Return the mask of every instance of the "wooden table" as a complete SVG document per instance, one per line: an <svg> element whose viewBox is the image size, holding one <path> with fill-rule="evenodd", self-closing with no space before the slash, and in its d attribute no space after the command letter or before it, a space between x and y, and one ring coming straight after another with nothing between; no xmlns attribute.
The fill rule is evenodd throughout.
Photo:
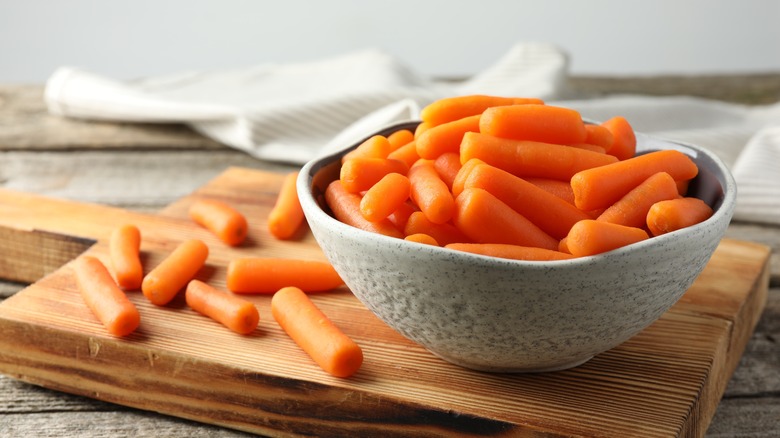
<svg viewBox="0 0 780 438"><path fill-rule="evenodd" d="M288 172L293 166L261 161L207 139L180 125L137 125L83 122L48 116L43 105L41 85L0 85L0 184L6 188L54 197L113 205L137 211L152 212L191 192L230 166L241 166L276 172ZM238 436L242 433L48 390L0 375L0 436L188 436ZM734 222L726 236L762 243L772 248L770 288L764 313L729 385L707 433L708 437L780 436L780 254L780 227ZM588 95L621 92L639 92L649 94L688 94L749 104L771 103L780 100L780 74L735 76L639 78L573 78L574 89ZM23 284L0 281L0 301L23 288Z"/></svg>

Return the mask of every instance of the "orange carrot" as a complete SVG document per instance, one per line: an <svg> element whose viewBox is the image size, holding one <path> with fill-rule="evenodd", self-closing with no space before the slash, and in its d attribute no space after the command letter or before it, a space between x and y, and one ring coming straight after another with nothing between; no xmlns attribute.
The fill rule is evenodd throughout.
<svg viewBox="0 0 780 438"><path fill-rule="evenodd" d="M229 245L236 246L242 243L246 238L248 231L248 226L246 218L238 211L229 205L219 200L204 200L196 200L189 208L189 215L198 224L206 228L219 238L220 240Z"/></svg>
<svg viewBox="0 0 780 438"><path fill-rule="evenodd" d="M685 180L693 178L697 174L698 170L694 162L687 156L681 152L674 150L662 150L648 153L610 164L585 170L574 175L571 179L571 183L575 196L575 205L582 210L592 210L610 206L643 181L655 173L662 172L668 173L676 180Z"/></svg>
<svg viewBox="0 0 780 438"><path fill-rule="evenodd" d="M660 201L672 199L679 197L677 186L673 178L665 172L660 172L649 177L598 216L597 220L639 228L643 228L646 223L647 214L653 204Z"/></svg>
<svg viewBox="0 0 780 438"><path fill-rule="evenodd" d="M385 176L365 193L362 198L360 204L360 210L364 218L372 222L376 222L386 218L408 200L410 195L410 184L409 180L406 176L396 173L392 173Z"/></svg>
<svg viewBox="0 0 780 438"><path fill-rule="evenodd" d="M697 198L687 197L662 201L658 202L651 207L647 214L646 223L648 228L654 237L656 236L697 224L706 220L713 215L713 209L703 201Z"/></svg>
<svg viewBox="0 0 780 438"><path fill-rule="evenodd" d="M231 330L240 334L249 334L255 330L259 322L259 314L257 308L250 302L228 293L223 292L199 280L193 280L188 283L185 293L186 302L192 309L222 324Z"/></svg>
<svg viewBox="0 0 780 438"><path fill-rule="evenodd" d="M91 311L104 326L110 334L117 336L125 336L136 330L140 323L140 315L136 307L116 284L105 266L97 258L90 256L83 256L74 263L74 270L79 290L83 299Z"/></svg>
<svg viewBox="0 0 780 438"><path fill-rule="evenodd" d="M616 116L602 123L602 125L609 130L613 137L612 146L607 149L607 153L616 157L620 160L624 160L635 156L636 150L636 138L635 133L632 127L624 117Z"/></svg>
<svg viewBox="0 0 780 438"><path fill-rule="evenodd" d="M605 151L611 148L614 140L612 132L603 125L589 124L585 124L586 132L586 138L585 142L589 144L601 146Z"/></svg>
<svg viewBox="0 0 780 438"><path fill-rule="evenodd" d="M444 153L434 160L433 165L440 177L447 185L451 189L453 183L456 177L458 172L462 167L459 154L454 152Z"/></svg>
<svg viewBox="0 0 780 438"><path fill-rule="evenodd" d="M477 159L470 159L464 162L462 166L459 170L454 179L451 186L451 191L454 197L457 197L462 191L464 187L463 186L471 171L475 167L479 164L484 164L484 161Z"/></svg>
<svg viewBox="0 0 780 438"><path fill-rule="evenodd" d="M342 158L342 163L354 158L375 158L384 159L393 149L387 137L380 135L376 135L369 138L364 141L354 149L346 154Z"/></svg>
<svg viewBox="0 0 780 438"><path fill-rule="evenodd" d="M565 237L559 241L558 251L564 253L571 254L571 253L568 248L567 242L567 238Z"/></svg>
<svg viewBox="0 0 780 438"><path fill-rule="evenodd" d="M408 170L408 166L402 161L390 159L372 158L356 158L345 161L340 169L340 179L345 190L352 193L357 193L367 190L387 174L394 173L406 174Z"/></svg>
<svg viewBox="0 0 780 438"><path fill-rule="evenodd" d="M282 240L290 239L301 227L305 219L302 208L299 201L296 188L297 182L298 172L296 171L286 175L274 205L268 216L267 225L269 232L276 238Z"/></svg>
<svg viewBox="0 0 780 438"><path fill-rule="evenodd" d="M415 139L417 138L423 133L432 127L433 125L430 124L425 122L421 122L415 129L414 136L415 134Z"/></svg>
<svg viewBox="0 0 780 438"><path fill-rule="evenodd" d="M575 144L570 144L566 146L578 148L586 150L593 152L602 153L602 154L606 153L606 149L604 147L597 145L586 143L579 143Z"/></svg>
<svg viewBox="0 0 780 438"><path fill-rule="evenodd" d="M391 151L394 151L403 146L415 140L414 139L414 133L407 129L403 129L394 132L386 137L391 146Z"/></svg>
<svg viewBox="0 0 780 438"><path fill-rule="evenodd" d="M403 231L409 218L411 214L418 210L414 207L412 203L407 201L408 202L403 203L392 213L388 216L388 220L400 231Z"/></svg>
<svg viewBox="0 0 780 438"><path fill-rule="evenodd" d="M455 201L448 187L439 176L431 163L425 163L413 166L408 173L411 188L411 196L413 200L420 209L431 222L439 224L445 223L451 219L455 210Z"/></svg>
<svg viewBox="0 0 780 438"><path fill-rule="evenodd" d="M183 242L156 267L144 277L142 284L142 291L148 300L154 304L161 306L170 302L180 290L182 290L204 265L209 253L208 247L201 241L193 239Z"/></svg>
<svg viewBox="0 0 780 438"><path fill-rule="evenodd" d="M567 108L549 105L528 104L524 105L500 106L486 109L482 114L480 124L480 133L508 139L533 141L557 144L561 145L570 144L584 143L587 136L585 125L580 115L577 111Z"/></svg>
<svg viewBox="0 0 780 438"><path fill-rule="evenodd" d="M480 128L480 115L475 115L432 127L417 137L416 142L417 152L420 157L427 159L435 159L442 154L448 152L456 152L459 150L462 138L466 132L479 132Z"/></svg>
<svg viewBox="0 0 780 438"><path fill-rule="evenodd" d="M677 189L678 187L678 192L681 197L685 197L687 193L690 184L690 180L678 180L680 181L676 181Z"/></svg>
<svg viewBox="0 0 780 438"><path fill-rule="evenodd" d="M227 277L227 286L230 291L237 293L272 293L285 286L294 286L308 292L320 292L334 289L344 284L341 278L331 264L322 261L276 258L239 258L231 261L228 266Z"/></svg>
<svg viewBox="0 0 780 438"><path fill-rule="evenodd" d="M471 116L480 114L489 107L532 103L535 104L541 104L545 103L541 99L529 98L516 98L486 95L466 95L440 99L428 105L421 110L420 116L423 121L434 125L438 125Z"/></svg>
<svg viewBox="0 0 780 438"><path fill-rule="evenodd" d="M401 161L407 165L407 167L412 167L413 164L420 158L417 152L416 144L415 140L400 147L389 154L387 158L389 159Z"/></svg>
<svg viewBox="0 0 780 438"><path fill-rule="evenodd" d="M482 189L467 188L457 197L457 211L453 221L456 227L476 243L502 243L526 246L531 246L555 250L558 246L558 241L544 232L526 218L518 213L494 196Z"/></svg>
<svg viewBox="0 0 780 438"><path fill-rule="evenodd" d="M454 243L446 246L445 248L477 254L500 258L533 261L545 261L564 260L573 258L572 254L542 248L503 244L494 244L488 243L484 244L466 243Z"/></svg>
<svg viewBox="0 0 780 438"><path fill-rule="evenodd" d="M303 291L294 287L285 287L276 292L271 301L271 309L273 317L282 328L294 341L305 352L326 372L337 377L349 377L359 370L363 361L363 354L360 347L334 324L327 317L309 298Z"/></svg>
<svg viewBox="0 0 780 438"><path fill-rule="evenodd" d="M587 214L578 209L573 205L558 197L528 182L505 171L486 164L481 164L474 167L464 184L464 188L475 188L484 189L530 221L546 233L555 238L560 239L567 235L572 226L578 221L591 218Z"/></svg>
<svg viewBox="0 0 780 438"><path fill-rule="evenodd" d="M582 220L574 225L566 239L566 245L571 254L578 257L593 255L602 253L645 240L650 237L643 229L593 220Z"/></svg>
<svg viewBox="0 0 780 438"><path fill-rule="evenodd" d="M439 246L458 242L471 242L471 239L464 234L456 227L450 223L436 224L428 220L422 212L418 211L413 213L409 216L404 229L404 234L408 236L416 234L424 234L429 235L438 242Z"/></svg>
<svg viewBox="0 0 780 438"><path fill-rule="evenodd" d="M143 277L143 268L140 259L140 252L141 236L140 231L135 225L121 225L112 232L109 243L109 248L111 264L117 284L121 288L127 290L132 290L140 288Z"/></svg>
<svg viewBox="0 0 780 438"><path fill-rule="evenodd" d="M326 203L330 208L335 218L340 221L354 227L362 229L366 231L377 233L392 237L403 238L402 233L387 219L374 222L369 221L364 218L360 210L361 196L355 193L350 193L345 190L341 181L337 180L330 183L326 189L325 194Z"/></svg>
<svg viewBox="0 0 780 438"><path fill-rule="evenodd" d="M556 179L568 181L576 173L586 169L602 166L618 161L614 156L561 145L527 141L510 140L478 133L468 133L464 136L461 148L461 161L465 162L474 158L480 159L487 163L521 177L536 177Z"/></svg>
<svg viewBox="0 0 780 438"><path fill-rule="evenodd" d="M438 242L431 236L426 234L419 233L417 234L413 234L406 236L404 240L435 246L439 246Z"/></svg>
<svg viewBox="0 0 780 438"><path fill-rule="evenodd" d="M564 181L545 178L535 178L527 177L523 179L530 183L531 183L540 188L549 192L571 204L574 205L574 194L571 185L568 181Z"/></svg>

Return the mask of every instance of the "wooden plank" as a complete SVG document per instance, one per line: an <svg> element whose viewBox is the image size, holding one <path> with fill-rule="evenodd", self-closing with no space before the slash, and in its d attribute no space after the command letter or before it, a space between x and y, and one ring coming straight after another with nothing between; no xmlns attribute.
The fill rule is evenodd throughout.
<svg viewBox="0 0 780 438"><path fill-rule="evenodd" d="M327 435L386 433L391 434L466 435L491 430L495 432L631 436L701 436L712 416L742 341L736 334L749 332L764 303L767 248L725 239L713 258L735 260L753 270L713 269L693 286L684 300L649 328L622 345L573 370L537 375L497 375L473 372L442 362L381 324L346 291L313 297L325 312L365 348L366 366L352 379L332 379L312 364L271 321L267 297L252 297L261 311L262 324L255 337L238 337L183 307L181 301L166 309L152 306L137 294L131 294L145 318L143 328L126 341L108 338L81 302L67 266L0 304L0 330L10 335L0 339L0 369L7 374L48 387L233 428L277 435L315 432ZM31 221L34 228L60 232L71 230L99 241L89 252L105 259L105 241L110 225L87 226L90 216L113 223L130 219L148 230L143 248L146 266L154 266L178 240L194 236L204 238L214 250L202 278L224 288L224 267L231 258L243 254L273 254L322 257L308 233L295 242L277 242L266 236L263 219L281 182L281 175L232 168L196 193L170 206L165 216L143 215L106 207L53 201L38 197L0 192L1 206L12 214L4 221ZM223 197L248 212L254 233L249 246L236 249L221 248L216 240L181 217L187 203L197 197ZM724 314L719 299L704 309L712 284L737 276L745 281L732 283L733 305ZM52 211L59 211L60 220L46 219ZM66 219L77 211L80 220Z"/></svg>

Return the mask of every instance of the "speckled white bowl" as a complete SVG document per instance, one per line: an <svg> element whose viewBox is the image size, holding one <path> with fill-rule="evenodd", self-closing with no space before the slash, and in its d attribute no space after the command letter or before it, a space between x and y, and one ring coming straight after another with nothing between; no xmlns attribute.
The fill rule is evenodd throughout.
<svg viewBox="0 0 780 438"><path fill-rule="evenodd" d="M299 173L298 192L305 215L316 239L327 257L359 300L389 326L441 358L463 367L490 372L534 372L560 370L576 366L624 342L651 324L677 301L699 275L723 236L732 216L736 197L735 182L725 165L713 154L698 147L656 139L638 134L638 151L677 149L690 156L699 166L700 173L690 186L690 193L704 200L716 209L714 215L701 224L600 255L564 261L542 262L515 261L465 253L405 241L363 231L339 222L329 215L322 194L328 183L338 177L340 158L346 151L310 162ZM417 123L406 123L387 128L377 133L387 135L396 130L415 127Z"/></svg>

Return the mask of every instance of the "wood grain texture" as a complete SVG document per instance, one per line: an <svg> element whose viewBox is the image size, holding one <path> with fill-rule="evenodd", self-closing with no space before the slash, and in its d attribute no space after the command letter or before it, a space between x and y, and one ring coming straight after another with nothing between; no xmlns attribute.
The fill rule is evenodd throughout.
<svg viewBox="0 0 780 438"><path fill-rule="evenodd" d="M0 304L0 368L4 373L40 385L112 402L239 429L279 436L314 433L321 435L445 436L485 433L602 436L702 436L765 303L768 250L765 246L725 239L708 267L684 298L655 324L626 343L573 370L537 375L497 375L473 372L443 362L403 338L373 317L347 290L315 296L316 301L328 315L365 349L365 367L352 379L336 379L324 374L273 324L266 297L252 297L261 312L261 327L254 336L240 337L185 308L180 300L165 309L152 306L139 295L131 295L143 317L142 328L128 340L110 339L81 302L67 266ZM75 203L0 191L1 208L11 213L0 220L8 228L24 222L25 227L87 237L99 241L88 252L105 259L105 240L112 226L124 220L138 223L145 235L143 249L145 266L154 266L179 240L200 237L214 250L200 278L224 288L225 267L230 258L250 254L319 258L323 257L309 233L292 242L277 242L264 232L264 218L281 183L281 175L233 167L190 196L170 205L161 215L140 214L105 206ZM253 226L248 246L230 249L182 216L188 204L197 197L216 197L232 203L247 214Z"/></svg>

